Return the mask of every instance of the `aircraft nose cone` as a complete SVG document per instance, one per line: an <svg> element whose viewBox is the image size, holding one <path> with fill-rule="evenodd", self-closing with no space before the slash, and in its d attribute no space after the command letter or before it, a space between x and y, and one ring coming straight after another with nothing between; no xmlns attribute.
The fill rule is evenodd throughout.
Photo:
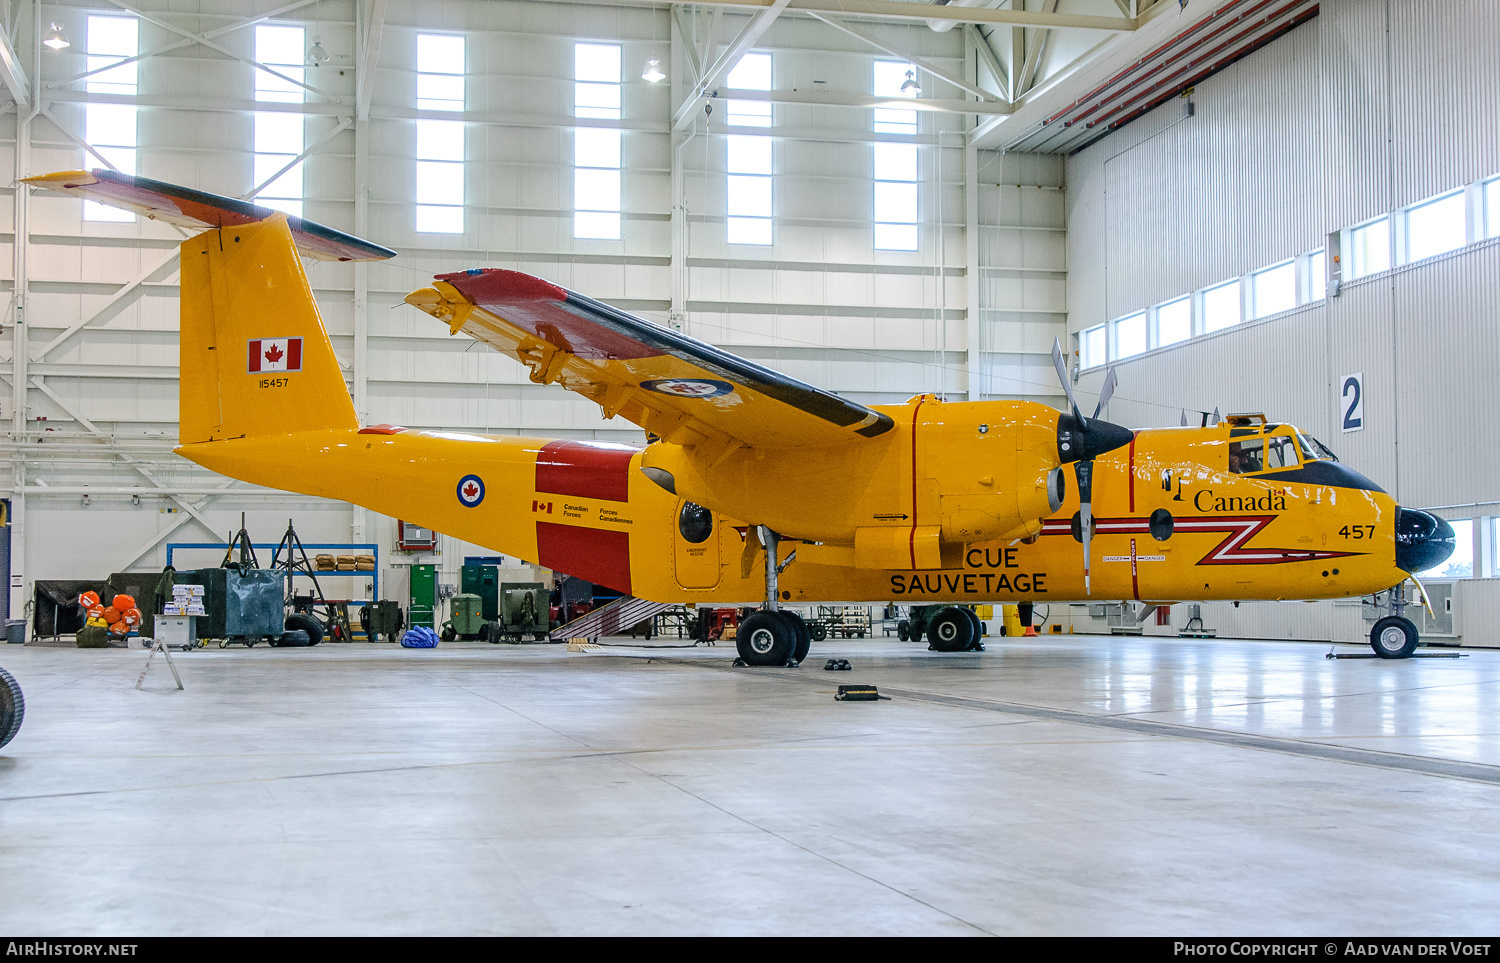
<svg viewBox="0 0 1500 963"><path fill-rule="evenodd" d="M1396 524L1396 562L1399 568L1410 573L1428 570L1445 561L1453 553L1455 546L1455 532L1448 522L1428 512L1417 510L1399 509Z"/></svg>
<svg viewBox="0 0 1500 963"><path fill-rule="evenodd" d="M1060 416L1057 432L1057 444L1060 463L1065 464L1091 459L1130 443L1135 433L1130 429L1094 418L1088 420L1086 432L1080 427L1077 418L1070 414Z"/></svg>

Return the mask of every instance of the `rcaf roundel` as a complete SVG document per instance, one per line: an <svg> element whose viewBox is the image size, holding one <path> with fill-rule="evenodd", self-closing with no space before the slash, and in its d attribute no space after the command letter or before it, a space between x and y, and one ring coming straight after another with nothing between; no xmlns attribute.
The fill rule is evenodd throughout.
<svg viewBox="0 0 1500 963"><path fill-rule="evenodd" d="M460 479L456 490L457 496L461 504L466 507L476 507L483 501L485 493L485 487L481 478L476 474L467 474Z"/></svg>
<svg viewBox="0 0 1500 963"><path fill-rule="evenodd" d="M283 338L251 339L248 343L248 372L253 373L280 372L293 372L300 371L302 367L302 337L289 337Z"/></svg>

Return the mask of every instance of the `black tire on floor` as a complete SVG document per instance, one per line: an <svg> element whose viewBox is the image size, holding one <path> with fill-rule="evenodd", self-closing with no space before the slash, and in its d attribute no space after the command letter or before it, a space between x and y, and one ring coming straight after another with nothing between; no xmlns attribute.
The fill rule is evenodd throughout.
<svg viewBox="0 0 1500 963"><path fill-rule="evenodd" d="M740 658L749 666L784 666L792 656L796 643L796 639L790 623L779 617L778 613L756 611L740 622L736 637L736 645Z"/></svg>
<svg viewBox="0 0 1500 963"><path fill-rule="evenodd" d="M0 669L0 747L3 747L11 741L18 731L24 718L25 704L21 688L15 679L5 669Z"/></svg>
<svg viewBox="0 0 1500 963"><path fill-rule="evenodd" d="M783 611L779 613L792 627L796 639L791 660L800 663L806 659L812 641L811 632L804 618L800 614L789 611Z"/></svg>
<svg viewBox="0 0 1500 963"><path fill-rule="evenodd" d="M1404 617L1396 616L1387 616L1377 621L1371 630L1370 641L1373 649L1378 656L1387 659L1402 659L1410 657L1419 643L1419 634L1413 623Z"/></svg>
<svg viewBox="0 0 1500 963"><path fill-rule="evenodd" d="M309 647L311 644L309 635L305 630L299 629L294 629L286 632L281 636L278 644L282 647Z"/></svg>
<svg viewBox="0 0 1500 963"><path fill-rule="evenodd" d="M813 642L823 642L827 637L827 627L823 623L810 623L809 630Z"/></svg>
<svg viewBox="0 0 1500 963"><path fill-rule="evenodd" d="M942 608L929 619L927 627L928 640L933 649L945 652L960 652L969 650L976 642L978 636L969 617L973 614L952 606Z"/></svg>
<svg viewBox="0 0 1500 963"><path fill-rule="evenodd" d="M983 650L983 644L982 640L984 632L983 624L974 611L966 607L955 607L967 616L973 628L974 634L974 640L970 648L977 651Z"/></svg>
<svg viewBox="0 0 1500 963"><path fill-rule="evenodd" d="M311 646L318 645L323 639L325 632L324 627L318 619L310 615L299 613L294 613L286 617L284 626L286 630L303 630L308 636L309 640L307 644Z"/></svg>
<svg viewBox="0 0 1500 963"><path fill-rule="evenodd" d="M455 641L457 635L456 629L451 624L444 626L440 634L440 640L447 642Z"/></svg>
<svg viewBox="0 0 1500 963"><path fill-rule="evenodd" d="M910 640L910 621L904 619L897 622L897 636L899 641L905 642Z"/></svg>

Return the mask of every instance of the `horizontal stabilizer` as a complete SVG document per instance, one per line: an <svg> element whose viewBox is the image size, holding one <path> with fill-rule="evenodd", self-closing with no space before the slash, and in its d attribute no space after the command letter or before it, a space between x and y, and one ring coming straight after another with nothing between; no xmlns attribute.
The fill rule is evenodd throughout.
<svg viewBox="0 0 1500 963"><path fill-rule="evenodd" d="M279 212L242 200L208 193L145 178L101 169L90 171L61 172L20 179L22 183L132 211L145 217L192 229L234 227L262 221ZM287 216L287 222L300 254L324 260L351 261L383 260L395 256L396 251L298 217Z"/></svg>

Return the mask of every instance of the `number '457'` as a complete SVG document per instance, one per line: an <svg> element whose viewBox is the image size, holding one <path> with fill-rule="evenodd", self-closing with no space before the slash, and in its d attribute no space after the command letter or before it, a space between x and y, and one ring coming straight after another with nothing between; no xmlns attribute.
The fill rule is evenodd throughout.
<svg viewBox="0 0 1500 963"><path fill-rule="evenodd" d="M1365 526L1359 525L1353 526L1345 526L1339 530L1339 534L1346 539L1373 539L1375 527L1374 525Z"/></svg>

